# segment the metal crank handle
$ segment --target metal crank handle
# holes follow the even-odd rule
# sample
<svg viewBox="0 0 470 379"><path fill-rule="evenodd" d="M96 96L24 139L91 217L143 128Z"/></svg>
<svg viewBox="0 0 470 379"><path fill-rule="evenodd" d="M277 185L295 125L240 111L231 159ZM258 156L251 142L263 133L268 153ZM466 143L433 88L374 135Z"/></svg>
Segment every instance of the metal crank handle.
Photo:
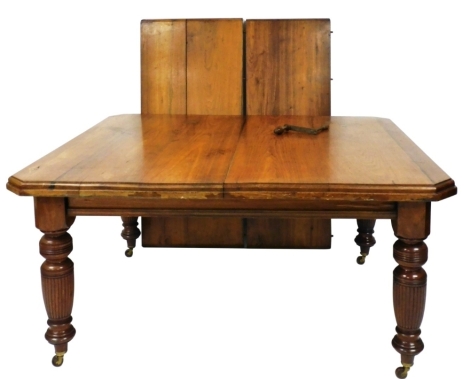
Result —
<svg viewBox="0 0 470 379"><path fill-rule="evenodd" d="M294 131L302 133L304 133L312 135L316 135L325 130L329 130L329 125L326 125L316 129L314 129L303 127L285 124L284 126L274 129L274 133L277 135L280 135L288 131Z"/></svg>

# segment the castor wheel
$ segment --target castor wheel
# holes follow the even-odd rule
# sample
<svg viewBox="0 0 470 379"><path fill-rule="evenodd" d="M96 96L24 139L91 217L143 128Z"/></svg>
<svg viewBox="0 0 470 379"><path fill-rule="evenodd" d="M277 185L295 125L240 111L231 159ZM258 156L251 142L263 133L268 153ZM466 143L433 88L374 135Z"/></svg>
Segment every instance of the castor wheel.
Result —
<svg viewBox="0 0 470 379"><path fill-rule="evenodd" d="M61 355L54 355L52 359L52 365L56 367L60 367L63 363L64 359L64 355L63 354Z"/></svg>
<svg viewBox="0 0 470 379"><path fill-rule="evenodd" d="M410 369L410 366L404 366L402 367L398 367L395 372L397 378L403 379L407 378L407 375Z"/></svg>
<svg viewBox="0 0 470 379"><path fill-rule="evenodd" d="M133 248L128 248L125 252L125 256L128 257L132 257L133 255Z"/></svg>
<svg viewBox="0 0 470 379"><path fill-rule="evenodd" d="M366 263L366 259L369 254L368 252L364 253L361 250L361 255L357 257L356 261L358 265L364 265L362 264Z"/></svg>
<svg viewBox="0 0 470 379"><path fill-rule="evenodd" d="M358 255L356 262L358 263L356 264L363 265L365 262L366 256L361 256L363 255L359 256Z"/></svg>

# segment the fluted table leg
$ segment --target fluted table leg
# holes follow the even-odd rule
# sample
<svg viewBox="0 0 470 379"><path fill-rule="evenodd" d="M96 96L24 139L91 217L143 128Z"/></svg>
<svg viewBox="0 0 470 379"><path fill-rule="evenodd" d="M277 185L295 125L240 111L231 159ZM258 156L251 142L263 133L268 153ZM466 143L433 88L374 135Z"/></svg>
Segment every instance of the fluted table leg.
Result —
<svg viewBox="0 0 470 379"><path fill-rule="evenodd" d="M49 327L46 332L45 337L48 342L54 345L56 353L52 360L53 366L62 366L64 355L67 351L68 344L75 335L75 329L71 323L72 319L71 314L73 305L74 289L74 281L73 262L68 257L72 250L72 237L67 232L75 218L66 218L65 198L35 198L35 209L36 227L41 230L44 234L40 241L40 254L45 258L45 262L41 265L41 272L43 296L48 319Z"/></svg>
<svg viewBox="0 0 470 379"><path fill-rule="evenodd" d="M393 273L393 295L395 315L397 323L396 334L392 341L393 346L397 352L401 354L401 360L402 366L396 370L396 377L401 378L406 378L409 370L414 362L414 357L424 349L424 344L420 337L421 332L420 327L423 319L425 307L427 274L422 267L427 262L428 252L427 246L423 241L430 233L430 203L405 203L398 206L398 219L393 223L395 234L398 238L393 248L394 257L398 264Z"/></svg>

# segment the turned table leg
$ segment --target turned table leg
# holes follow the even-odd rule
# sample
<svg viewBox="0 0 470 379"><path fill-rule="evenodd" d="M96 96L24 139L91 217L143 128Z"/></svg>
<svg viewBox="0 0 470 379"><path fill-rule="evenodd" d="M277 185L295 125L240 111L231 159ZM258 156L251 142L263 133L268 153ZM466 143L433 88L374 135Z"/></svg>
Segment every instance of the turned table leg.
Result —
<svg viewBox="0 0 470 379"><path fill-rule="evenodd" d="M40 253L46 260L41 266L42 287L44 302L48 318L48 328L45 335L46 340L55 347L55 355L52 360L53 365L57 367L62 365L64 355L67 351L68 342L72 340L75 334L75 329L71 323L72 319L71 315L73 303L74 289L74 281L73 262L68 257L72 250L72 237L67 232L75 218L66 218L65 198L35 198L35 213L36 227L45 234L40 241Z"/></svg>
<svg viewBox="0 0 470 379"><path fill-rule="evenodd" d="M398 264L393 273L393 295L395 315L397 323L396 334L392 341L392 345L401 356L402 367L397 368L396 373L397 378L406 378L409 371L414 362L414 357L424 349L424 344L420 337L421 332L420 327L424 315L426 292L427 275L422 266L427 262L428 250L426 244L422 241L430 234L430 203L404 203L398 205L398 218L393 224L395 234L398 238L393 248L394 258Z"/></svg>
<svg viewBox="0 0 470 379"><path fill-rule="evenodd" d="M121 234L122 238L127 241L128 249L124 252L127 257L133 257L133 249L136 245L136 241L141 234L141 233L138 227L138 217L121 217L123 222L122 227L123 225L123 230Z"/></svg>
<svg viewBox="0 0 470 379"><path fill-rule="evenodd" d="M376 221L375 219L358 219L357 221L358 227L357 231L359 233L355 239L356 244L360 247L360 255L357 259L357 263L361 265L365 263L365 260L369 253L370 248L375 245L376 241L373 236L374 228Z"/></svg>

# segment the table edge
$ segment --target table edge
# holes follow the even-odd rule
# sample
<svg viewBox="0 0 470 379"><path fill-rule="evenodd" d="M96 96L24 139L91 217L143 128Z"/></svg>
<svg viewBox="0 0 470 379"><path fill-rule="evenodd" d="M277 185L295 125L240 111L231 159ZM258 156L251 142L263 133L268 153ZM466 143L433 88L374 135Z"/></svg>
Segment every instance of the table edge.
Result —
<svg viewBox="0 0 470 379"><path fill-rule="evenodd" d="M105 185L101 183L60 183L30 182L26 183L11 175L5 188L20 196L52 197L135 197L173 199L199 199L222 198L257 199L299 199L328 200L367 201L439 201L457 194L457 188L453 180L449 179L434 185L371 185L349 184L297 184L293 185L277 184L244 184L240 186L236 184L153 184L131 183L109 183Z"/></svg>

